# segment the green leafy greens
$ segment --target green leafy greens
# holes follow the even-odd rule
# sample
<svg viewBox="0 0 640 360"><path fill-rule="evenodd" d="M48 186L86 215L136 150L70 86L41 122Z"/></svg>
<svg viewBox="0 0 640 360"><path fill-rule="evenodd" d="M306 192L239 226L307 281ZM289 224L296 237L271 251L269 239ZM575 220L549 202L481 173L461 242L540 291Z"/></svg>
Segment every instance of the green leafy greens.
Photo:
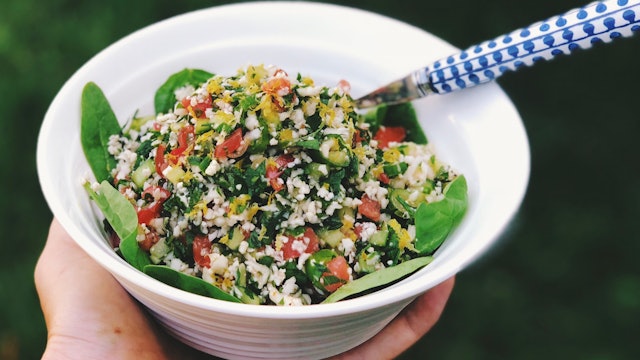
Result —
<svg viewBox="0 0 640 360"><path fill-rule="evenodd" d="M204 70L194 69L183 69L183 70L172 75L160 87L156 92L154 99L154 104L156 113L164 113L170 111L176 103L175 90L188 85L196 87L203 83L214 75Z"/></svg>
<svg viewBox="0 0 640 360"><path fill-rule="evenodd" d="M108 182L112 179L111 172L116 166L116 159L108 152L110 136L120 134L123 130L102 90L94 82L88 82L82 92L81 143L88 162L99 184L95 189L87 182L84 187L120 239L119 249L122 256L132 266L157 280L185 291L226 301L245 302L245 297L236 297L197 277L185 274L163 265L153 265L149 254L140 248L137 239L139 230L137 210L129 200ZM414 247L419 257L398 263L400 253L393 254L391 249L398 248L398 235L393 232L388 241L387 258L393 260L394 265L367 274L343 285L325 299L322 303L331 303L372 291L402 279L430 263L434 259L430 256L460 222L467 209L467 184L464 176L459 176L445 186L442 200L430 203L423 202L415 207L399 196L395 198L398 208L414 218L416 231ZM428 143L411 103L396 105L380 106L364 115L364 121L368 123L372 135L382 126L399 126L405 128L407 135L406 140L421 144ZM164 113L172 110L176 102L175 91L186 85L200 86L214 75L206 71L195 69L185 69L170 76L155 93L154 104L156 113ZM243 172L233 167L216 175L216 182L224 189L236 189L254 197L266 191L268 183L261 180L267 175L266 161L255 167ZM275 237L278 224L291 213L286 208L262 215L259 220L260 231L252 232L247 240L253 249L267 244ZM357 173L357 163L352 156L339 164L342 168L329 174L324 180L330 191L339 193L345 178ZM288 275L294 274L299 284L309 283L324 275L326 271L324 265L312 271L302 272L289 262L286 269ZM169 242L168 246L181 258L190 258L192 239L187 236L185 242L177 241ZM321 144L313 135L293 142L288 145L318 152ZM404 163L394 163L383 166L384 174L393 178L405 172L408 165ZM196 183L189 187L190 196L188 210L196 206L204 191ZM209 157L192 157L188 159L190 164L198 166L203 172L213 159ZM266 150L270 134L265 131L251 146L261 151ZM323 225L330 230L339 229L343 224L342 218L337 215L326 220ZM140 159L154 149L150 140L140 146L135 167L139 165ZM164 211L186 206L172 197L162 204ZM255 107L258 103L256 98L246 98L242 104L244 110ZM317 113L306 119L312 130L318 127L314 125ZM273 258L268 257L268 263L273 262ZM324 281L332 281L326 275ZM142 117L139 122L149 120Z"/></svg>
<svg viewBox="0 0 640 360"><path fill-rule="evenodd" d="M160 265L147 265L142 269L144 273L166 284L188 292L221 300L236 302L241 302L239 299L225 292L219 288L197 277L179 272L169 267Z"/></svg>
<svg viewBox="0 0 640 360"><path fill-rule="evenodd" d="M110 136L121 132L121 128L113 111L109 103L101 89L94 82L88 82L83 89L81 101L81 141L84 153L93 172L98 182L109 179L111 170L116 167L116 161L107 150Z"/></svg>
<svg viewBox="0 0 640 360"><path fill-rule="evenodd" d="M138 224L136 211L133 206L122 194L106 181L102 181L99 186L98 191L94 191L87 182L85 188L98 207L103 213L109 223L120 238L120 250L125 260L137 269L141 270L150 263L149 255L140 248L137 241Z"/></svg>
<svg viewBox="0 0 640 360"><path fill-rule="evenodd" d="M406 141L410 141L419 144L427 144L428 140L419 123L414 107L409 103L391 105L381 105L371 110L364 115L364 119L370 126L371 133L374 135L381 126L397 126L405 128L407 134Z"/></svg>
<svg viewBox="0 0 640 360"><path fill-rule="evenodd" d="M333 303L346 298L393 282L399 280L408 275L429 264L434 259L430 256L424 256L403 262L397 265L372 272L362 277L347 283L339 288L325 299L322 304Z"/></svg>
<svg viewBox="0 0 640 360"><path fill-rule="evenodd" d="M460 175L445 187L443 193L445 198L440 201L429 203L422 203L419 205L415 215L416 229L415 249L422 254L432 253L441 245L449 234L460 222L466 211L468 201L466 177Z"/></svg>

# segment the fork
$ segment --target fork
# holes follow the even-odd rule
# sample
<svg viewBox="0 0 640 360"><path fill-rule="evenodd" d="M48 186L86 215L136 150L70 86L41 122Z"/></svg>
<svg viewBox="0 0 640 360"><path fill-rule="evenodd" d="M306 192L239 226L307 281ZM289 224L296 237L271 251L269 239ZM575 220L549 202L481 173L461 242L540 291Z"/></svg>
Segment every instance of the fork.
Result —
<svg viewBox="0 0 640 360"><path fill-rule="evenodd" d="M514 31L491 40L483 42L436 61L374 91L355 100L358 108L372 107L383 103L390 104L406 102L434 94L444 94L471 87L494 80L507 72L532 65L543 60L550 60L562 54L570 54L578 49L587 49L596 43L608 43L617 38L628 37L640 31L640 0L608 0L593 3Z"/></svg>

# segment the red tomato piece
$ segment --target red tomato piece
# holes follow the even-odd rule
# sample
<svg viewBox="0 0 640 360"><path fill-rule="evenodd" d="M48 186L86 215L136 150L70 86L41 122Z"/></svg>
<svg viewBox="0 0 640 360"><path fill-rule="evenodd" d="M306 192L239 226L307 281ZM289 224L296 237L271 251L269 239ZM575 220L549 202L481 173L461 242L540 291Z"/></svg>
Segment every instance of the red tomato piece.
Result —
<svg viewBox="0 0 640 360"><path fill-rule="evenodd" d="M282 169L295 160L292 154L284 154L282 155L281 155L276 158L276 162L278 165L280 169Z"/></svg>
<svg viewBox="0 0 640 360"><path fill-rule="evenodd" d="M345 94L349 93L351 89L351 87L350 83L346 80L343 79L338 82L337 87L341 89Z"/></svg>
<svg viewBox="0 0 640 360"><path fill-rule="evenodd" d="M383 183L388 185L390 183L390 179L388 175L387 174L383 172L378 177L379 181Z"/></svg>
<svg viewBox="0 0 640 360"><path fill-rule="evenodd" d="M169 165L167 160L165 157L166 145L161 143L162 144L159 144L156 150L155 161L155 165L156 171L160 176L164 178L163 172Z"/></svg>
<svg viewBox="0 0 640 360"><path fill-rule="evenodd" d="M381 206L379 202L375 200L370 198L365 194L361 199L362 203L358 207L358 213L376 222L380 221L381 210Z"/></svg>
<svg viewBox="0 0 640 360"><path fill-rule="evenodd" d="M178 134L178 146L170 152L175 162L174 165L177 163L177 158L183 154L194 141L195 134L195 130L192 125L188 125L181 128Z"/></svg>
<svg viewBox="0 0 640 360"><path fill-rule="evenodd" d="M139 247L143 250L148 252L152 246L158 242L159 238L158 234L154 231L150 231L146 233L145 234L144 240L138 242Z"/></svg>
<svg viewBox="0 0 640 360"><path fill-rule="evenodd" d="M324 273L320 280L323 284L325 279L330 276L334 282L336 277L339 281L324 285L325 289L329 292L334 292L343 285L350 280L349 268L348 264L346 260L343 256L337 256L325 264L329 272Z"/></svg>
<svg viewBox="0 0 640 360"><path fill-rule="evenodd" d="M378 141L378 146L380 149L384 149L388 148L391 142L402 142L406 137L406 132L405 128L401 127L397 127L381 126L376 133L373 138L373 139Z"/></svg>
<svg viewBox="0 0 640 360"><path fill-rule="evenodd" d="M171 195L168 190L158 186L151 186L143 191L142 198L149 203L143 207L137 208L138 224L148 224L152 220L159 217L162 209L162 205Z"/></svg>
<svg viewBox="0 0 640 360"><path fill-rule="evenodd" d="M278 191L282 190L284 187L284 181L280 180L280 176L282 172L278 170L277 166L276 166L269 164L266 168L266 177L269 181L270 186L277 192Z"/></svg>
<svg viewBox="0 0 640 360"><path fill-rule="evenodd" d="M153 201L161 201L163 202L170 197L171 193L170 191L160 186L149 186L143 191L141 195L143 199L153 199Z"/></svg>
<svg viewBox="0 0 640 360"><path fill-rule="evenodd" d="M290 163L294 161L294 157L290 154L286 154L276 157L275 164L269 163L266 168L266 178L268 179L271 186L275 191L281 191L284 187L284 181L280 180L280 176L286 166Z"/></svg>
<svg viewBox="0 0 640 360"><path fill-rule="evenodd" d="M207 109L212 108L213 105L211 96L206 96L205 98L198 102L192 107L191 102L192 97L187 97L183 98L181 102L184 108L193 113L196 118L204 118Z"/></svg>
<svg viewBox="0 0 640 360"><path fill-rule="evenodd" d="M286 95L291 92L291 84L288 78L284 77L274 77L262 85L262 90L267 93L272 95L276 95L281 97Z"/></svg>
<svg viewBox="0 0 640 360"><path fill-rule="evenodd" d="M154 219L159 217L161 206L157 201L153 203L148 205L137 210L138 224L148 224Z"/></svg>
<svg viewBox="0 0 640 360"><path fill-rule="evenodd" d="M210 259L208 255L211 254L211 241L209 240L207 235L198 235L195 236L192 244L193 256L195 263L202 267L210 267Z"/></svg>
<svg viewBox="0 0 640 360"><path fill-rule="evenodd" d="M234 158L239 156L243 154L246 149L248 145L243 140L242 128L238 128L230 135L220 144L215 147L214 156L219 159L229 158Z"/></svg>
<svg viewBox="0 0 640 360"><path fill-rule="evenodd" d="M285 260L294 259L300 257L303 253L307 253L311 254L319 250L319 239L311 227L306 227L303 235L298 237L288 236L288 241L282 245L283 256ZM306 246L302 253L296 243L302 241Z"/></svg>

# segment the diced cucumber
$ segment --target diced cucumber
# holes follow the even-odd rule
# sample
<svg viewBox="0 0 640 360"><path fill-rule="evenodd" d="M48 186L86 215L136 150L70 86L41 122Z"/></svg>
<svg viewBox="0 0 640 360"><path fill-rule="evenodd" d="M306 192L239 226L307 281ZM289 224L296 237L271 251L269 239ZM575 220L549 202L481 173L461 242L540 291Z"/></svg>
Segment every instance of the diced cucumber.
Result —
<svg viewBox="0 0 640 360"><path fill-rule="evenodd" d="M138 188L142 188L145 182L155 171L155 165L154 160L148 159L140 164L131 174L131 178L134 183Z"/></svg>
<svg viewBox="0 0 640 360"><path fill-rule="evenodd" d="M380 254L376 251L367 251L372 248L368 247L370 248L365 248L360 251L358 258L359 272L364 273L371 273L376 271L376 266L380 261Z"/></svg>
<svg viewBox="0 0 640 360"><path fill-rule="evenodd" d="M407 169L408 168L408 164L404 162L388 164L383 165L383 170L385 174L391 178L399 176L399 175L404 173Z"/></svg>
<svg viewBox="0 0 640 360"><path fill-rule="evenodd" d="M260 298L254 293L247 289L247 276L246 267L243 263L238 266L236 284L235 289L239 295L239 299L244 303L249 304L253 304L260 305Z"/></svg>
<svg viewBox="0 0 640 360"><path fill-rule="evenodd" d="M410 216L412 211L415 211L420 203L424 202L427 196L421 191L418 192L417 196L411 196L412 192L408 190L404 189L392 189L389 195L391 207L394 209L397 214L406 218L406 217Z"/></svg>
<svg viewBox="0 0 640 360"><path fill-rule="evenodd" d="M393 210L398 214L404 217L406 217L408 214L407 210L404 207L402 203L399 199L400 197L404 200L408 199L409 195L409 191L405 189L392 189L389 194L390 204Z"/></svg>
<svg viewBox="0 0 640 360"><path fill-rule="evenodd" d="M355 209L350 207L344 206L338 210L338 216L342 219L343 219L347 216L349 216L351 219L355 219Z"/></svg>
<svg viewBox="0 0 640 360"><path fill-rule="evenodd" d="M322 245L326 244L333 248L337 248L340 243L344 237L344 234L338 229L334 230L324 229L320 229L317 234Z"/></svg>
<svg viewBox="0 0 640 360"><path fill-rule="evenodd" d="M182 181L186 173L185 172L181 167L177 166L168 166L163 172L164 177L173 183L176 184Z"/></svg>
<svg viewBox="0 0 640 360"><path fill-rule="evenodd" d="M239 299L240 299L242 303L256 305L260 305L261 301L258 295L255 294L246 288L240 286L236 286L236 291L237 289L240 294Z"/></svg>
<svg viewBox="0 0 640 360"><path fill-rule="evenodd" d="M368 242L373 245L380 246L385 246L386 244L389 233L389 231L385 229L380 229L373 234L369 237Z"/></svg>
<svg viewBox="0 0 640 360"><path fill-rule="evenodd" d="M232 231L232 233L229 237L229 241L225 244L232 250L237 250L244 239L244 235L242 230L240 226L236 226Z"/></svg>
<svg viewBox="0 0 640 360"><path fill-rule="evenodd" d="M320 145L319 150L315 151L318 156L320 161L326 163L339 167L345 167L349 165L351 161L351 150L345 143L341 136L336 135L334 136L327 136Z"/></svg>
<svg viewBox="0 0 640 360"><path fill-rule="evenodd" d="M343 167L347 166L350 162L350 158L348 152L345 150L338 150L336 151L330 151L329 154L328 158L325 160L331 164L339 167Z"/></svg>
<svg viewBox="0 0 640 360"><path fill-rule="evenodd" d="M198 136L199 135L211 130L213 126L209 119L198 119L196 122L195 128L195 132Z"/></svg>
<svg viewBox="0 0 640 360"><path fill-rule="evenodd" d="M305 171L309 176L314 178L314 179L318 180L328 175L328 168L326 164L321 164L317 163L313 162L315 163L311 163L306 166Z"/></svg>
<svg viewBox="0 0 640 360"><path fill-rule="evenodd" d="M244 263L240 263L237 270L237 276L236 283L237 285L242 287L246 287L246 266Z"/></svg>
<svg viewBox="0 0 640 360"><path fill-rule="evenodd" d="M159 264L165 256L169 253L170 249L166 243L165 238L162 238L149 249L151 261L155 264Z"/></svg>

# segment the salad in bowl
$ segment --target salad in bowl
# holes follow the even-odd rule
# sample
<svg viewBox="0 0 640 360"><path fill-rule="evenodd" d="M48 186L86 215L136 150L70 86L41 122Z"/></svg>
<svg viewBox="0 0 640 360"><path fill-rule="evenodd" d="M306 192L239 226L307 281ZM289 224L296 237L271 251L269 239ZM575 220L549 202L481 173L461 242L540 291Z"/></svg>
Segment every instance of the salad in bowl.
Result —
<svg viewBox="0 0 640 360"><path fill-rule="evenodd" d="M467 206L466 178L449 165L440 161L421 129L411 104L384 106L365 112L355 110L348 81L342 80L332 87L322 86L303 74L291 75L276 66L249 65L229 77L198 69L185 69L170 76L156 92L154 98L155 116L134 115L122 127L97 83L88 82L82 92L81 144L93 174L83 185L105 217L104 225L112 246L130 265L165 283L190 292L232 302L292 306L334 302L370 292L393 283L431 263L432 255L464 216Z"/></svg>

